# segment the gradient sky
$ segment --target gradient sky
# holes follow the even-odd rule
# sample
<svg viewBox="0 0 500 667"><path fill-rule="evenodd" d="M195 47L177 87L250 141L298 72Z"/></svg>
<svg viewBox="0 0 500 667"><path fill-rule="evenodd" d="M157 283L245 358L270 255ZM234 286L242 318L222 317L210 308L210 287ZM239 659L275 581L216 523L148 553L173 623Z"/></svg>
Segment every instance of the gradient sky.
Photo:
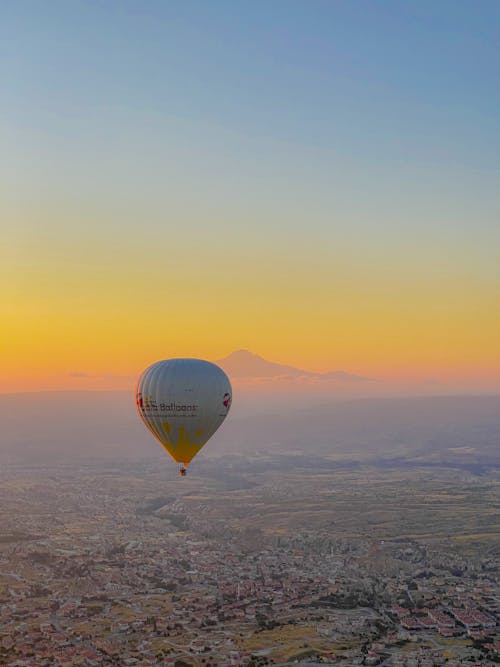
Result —
<svg viewBox="0 0 500 667"><path fill-rule="evenodd" d="M447 381L476 391L500 386L500 6L497 1L241 1L9 1L0 5L0 290L0 391L127 386L146 364L171 356L199 356L215 360L242 346L276 361L314 370L339 370L390 379Z"/></svg>

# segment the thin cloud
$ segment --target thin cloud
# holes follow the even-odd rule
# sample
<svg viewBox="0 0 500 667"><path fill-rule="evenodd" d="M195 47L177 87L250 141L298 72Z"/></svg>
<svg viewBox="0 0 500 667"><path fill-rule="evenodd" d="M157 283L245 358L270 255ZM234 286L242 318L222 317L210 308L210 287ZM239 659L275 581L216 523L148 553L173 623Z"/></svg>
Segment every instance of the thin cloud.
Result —
<svg viewBox="0 0 500 667"><path fill-rule="evenodd" d="M86 379L86 378L107 380L111 379L116 380L122 380L126 381L136 379L137 375L124 375L108 373L100 374L93 374L79 371L75 371L68 374L69 377L80 379Z"/></svg>

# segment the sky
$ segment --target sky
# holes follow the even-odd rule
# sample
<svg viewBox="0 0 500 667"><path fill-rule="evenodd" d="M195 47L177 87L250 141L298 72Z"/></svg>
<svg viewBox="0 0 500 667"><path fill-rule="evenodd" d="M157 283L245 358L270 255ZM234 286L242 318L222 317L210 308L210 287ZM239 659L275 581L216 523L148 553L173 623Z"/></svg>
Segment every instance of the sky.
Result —
<svg viewBox="0 0 500 667"><path fill-rule="evenodd" d="M500 4L495 1L281 1L51 1L11 0L0 4L0 392L129 388L142 368L159 359L180 356L218 359L243 347L274 361L316 371L341 370L393 382L440 383L466 391L500 391Z"/></svg>

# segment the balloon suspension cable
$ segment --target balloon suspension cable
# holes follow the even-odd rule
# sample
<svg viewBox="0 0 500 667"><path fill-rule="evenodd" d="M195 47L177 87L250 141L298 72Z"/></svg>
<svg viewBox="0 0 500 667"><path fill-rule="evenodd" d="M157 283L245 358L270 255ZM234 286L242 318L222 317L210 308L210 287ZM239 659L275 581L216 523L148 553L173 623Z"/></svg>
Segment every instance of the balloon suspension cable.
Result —
<svg viewBox="0 0 500 667"><path fill-rule="evenodd" d="M185 477L187 473L187 468L186 468L184 463L180 463L179 466L179 475Z"/></svg>

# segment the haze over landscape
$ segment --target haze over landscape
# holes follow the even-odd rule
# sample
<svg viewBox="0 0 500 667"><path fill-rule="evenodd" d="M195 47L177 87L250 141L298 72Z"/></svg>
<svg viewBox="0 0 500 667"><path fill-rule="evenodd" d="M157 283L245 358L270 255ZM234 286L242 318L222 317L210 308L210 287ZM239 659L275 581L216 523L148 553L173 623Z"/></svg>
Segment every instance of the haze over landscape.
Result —
<svg viewBox="0 0 500 667"><path fill-rule="evenodd" d="M237 351L218 362L232 380L236 390L230 420L203 454L209 455L256 454L319 456L354 460L394 458L440 461L477 466L487 464L500 465L500 396L388 396L375 380L336 371L320 374L270 362L247 351ZM59 392L55 391L0 395L0 411L2 422L2 442L0 460L34 462L110 461L114 458L138 460L164 455L136 417L131 391L91 391Z"/></svg>
<svg viewBox="0 0 500 667"><path fill-rule="evenodd" d="M500 89L500 3L493 1L215 0L28 1L0 3L0 319L0 665L8 667L255 667L379 665L383 667L492 667L500 661ZM221 384L205 385L221 427L199 453L198 412L209 420L193 380L175 400L180 374L164 396L162 375L141 385L146 367L171 357L209 360L225 371L197 362ZM153 437L196 454L185 478Z"/></svg>

